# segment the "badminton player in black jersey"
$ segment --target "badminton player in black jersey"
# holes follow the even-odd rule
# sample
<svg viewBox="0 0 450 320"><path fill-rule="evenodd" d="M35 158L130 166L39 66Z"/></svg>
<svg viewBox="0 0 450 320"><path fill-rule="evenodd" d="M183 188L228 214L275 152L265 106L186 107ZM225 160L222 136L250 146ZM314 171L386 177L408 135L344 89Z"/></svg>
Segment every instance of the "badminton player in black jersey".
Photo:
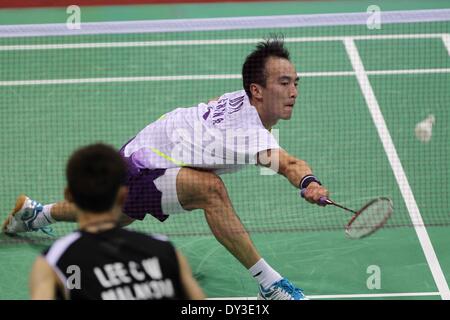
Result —
<svg viewBox="0 0 450 320"><path fill-rule="evenodd" d="M30 293L32 299L123 299L127 300L176 299L201 299L205 296L193 276L187 261L173 245L162 236L152 236L127 230L119 227L118 222L122 207L127 195L127 188L124 184L126 175L126 166L118 152L105 144L94 144L77 150L68 161L66 172L68 185L65 191L65 199L77 208L79 230L58 240L38 257L33 266L30 279Z"/></svg>

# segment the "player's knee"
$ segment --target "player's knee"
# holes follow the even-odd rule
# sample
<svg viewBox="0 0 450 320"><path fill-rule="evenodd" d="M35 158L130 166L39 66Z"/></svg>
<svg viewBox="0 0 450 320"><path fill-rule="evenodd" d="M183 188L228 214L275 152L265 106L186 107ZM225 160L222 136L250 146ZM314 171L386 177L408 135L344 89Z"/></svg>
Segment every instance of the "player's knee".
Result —
<svg viewBox="0 0 450 320"><path fill-rule="evenodd" d="M225 186L221 178L215 174L211 173L212 174L208 174L207 179L204 180L204 192L208 205L216 205L224 202L227 198L227 191Z"/></svg>
<svg viewBox="0 0 450 320"><path fill-rule="evenodd" d="M182 206L185 210L204 209L213 209L218 206L222 206L228 199L227 191L224 184L219 176L212 172L202 171L190 169L184 169L179 176L177 183L178 198Z"/></svg>

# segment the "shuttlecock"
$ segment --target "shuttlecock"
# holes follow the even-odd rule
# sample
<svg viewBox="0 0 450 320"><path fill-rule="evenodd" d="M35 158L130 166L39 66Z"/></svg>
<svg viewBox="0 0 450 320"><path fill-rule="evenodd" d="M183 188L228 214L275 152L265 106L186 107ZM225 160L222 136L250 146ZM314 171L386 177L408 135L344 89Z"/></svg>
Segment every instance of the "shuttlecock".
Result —
<svg viewBox="0 0 450 320"><path fill-rule="evenodd" d="M416 138L422 142L427 142L431 139L432 133L432 128L435 121L435 118L433 114L430 114L427 118L418 123L415 128L415 132Z"/></svg>

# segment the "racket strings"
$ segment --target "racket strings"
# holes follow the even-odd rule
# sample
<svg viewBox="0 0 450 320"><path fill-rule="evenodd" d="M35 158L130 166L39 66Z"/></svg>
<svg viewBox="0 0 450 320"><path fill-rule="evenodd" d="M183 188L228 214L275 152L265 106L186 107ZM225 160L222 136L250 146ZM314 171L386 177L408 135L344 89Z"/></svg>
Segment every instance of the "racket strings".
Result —
<svg viewBox="0 0 450 320"><path fill-rule="evenodd" d="M374 200L364 207L352 218L347 227L346 230L347 235L352 238L360 238L368 235L372 233L383 226L393 212L393 208L392 201L386 198L381 198Z"/></svg>

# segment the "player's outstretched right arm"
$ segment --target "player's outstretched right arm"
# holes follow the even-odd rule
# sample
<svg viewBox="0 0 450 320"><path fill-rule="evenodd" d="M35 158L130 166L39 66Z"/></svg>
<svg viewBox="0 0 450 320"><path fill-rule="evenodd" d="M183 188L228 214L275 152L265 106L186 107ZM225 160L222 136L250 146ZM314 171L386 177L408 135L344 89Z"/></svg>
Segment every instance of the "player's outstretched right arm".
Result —
<svg viewBox="0 0 450 320"><path fill-rule="evenodd" d="M328 191L316 180L312 181L310 180L308 184L303 183L304 179L307 178L314 177L312 174L312 170L308 164L303 160L297 158L289 154L284 149L271 149L258 153L257 164L270 168L280 174L287 178L290 183L294 186L301 189L304 188L304 197L308 202L313 203L320 204L320 198L328 196Z"/></svg>
<svg viewBox="0 0 450 320"><path fill-rule="evenodd" d="M186 258L176 249L176 253L179 265L180 271L181 282L187 299L192 300L200 300L205 299L205 295L195 279L192 274L192 271L188 263Z"/></svg>

